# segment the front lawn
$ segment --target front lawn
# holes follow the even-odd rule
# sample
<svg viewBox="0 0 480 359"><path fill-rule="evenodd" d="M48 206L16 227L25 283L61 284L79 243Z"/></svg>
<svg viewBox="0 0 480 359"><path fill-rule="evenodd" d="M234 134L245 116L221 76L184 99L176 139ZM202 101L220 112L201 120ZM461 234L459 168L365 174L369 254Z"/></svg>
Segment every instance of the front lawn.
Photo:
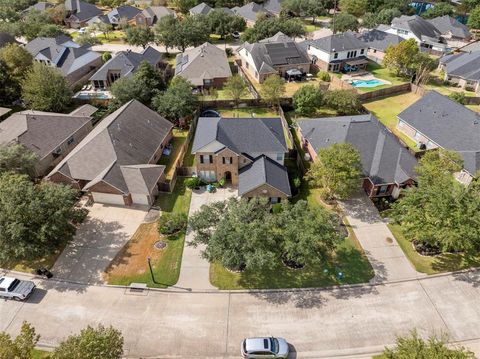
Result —
<svg viewBox="0 0 480 359"><path fill-rule="evenodd" d="M145 283L150 287L158 287L163 288L176 284L179 276L185 238L185 231L176 235L168 237L161 236L157 230L157 223L143 223L134 235L112 262L106 272L105 278L109 284L124 285L129 285L133 282ZM191 191L186 188L184 184L185 179L178 177L174 191L171 193L161 193L158 198L156 204L160 207L163 212L182 212L188 214L191 196ZM167 247L162 250L154 249L153 244L159 240L166 241ZM147 259L150 256L155 280L152 279L148 266Z"/></svg>
<svg viewBox="0 0 480 359"><path fill-rule="evenodd" d="M428 274L435 274L445 272L456 271L473 267L477 267L480 266L480 254L476 256L466 256L462 254L443 254L433 257L420 255L413 247L411 242L404 237L401 226L397 224L388 224L389 228L405 254L416 269L417 271Z"/></svg>
<svg viewBox="0 0 480 359"><path fill-rule="evenodd" d="M250 118L254 117L263 118L278 118L280 115L273 110L269 108L265 107L243 107L235 109L236 108L230 109L218 109L219 114L224 118Z"/></svg>
<svg viewBox="0 0 480 359"><path fill-rule="evenodd" d="M188 130L173 129L173 137L171 143L173 148L171 153L167 156L163 154L162 155L158 163L158 164L166 166L165 173L167 181L168 180L172 179L176 168L176 164L179 158L180 153L181 149L187 138Z"/></svg>
<svg viewBox="0 0 480 359"><path fill-rule="evenodd" d="M50 354L51 354L50 352L36 349L34 349L32 353L32 358L30 359L44 359L49 358Z"/></svg>
<svg viewBox="0 0 480 359"><path fill-rule="evenodd" d="M388 97L367 103L364 104L364 107L373 114L388 128L408 146L413 150L417 151L415 142L405 135L396 129L397 119L398 114L418 100L421 96L410 92L409 93Z"/></svg>
<svg viewBox="0 0 480 359"><path fill-rule="evenodd" d="M0 263L0 268L21 272L29 273L34 274L37 269L42 268L51 269L60 255L63 251L66 245L66 243L49 255L47 256L32 260L18 261L13 261Z"/></svg>
<svg viewBox="0 0 480 359"><path fill-rule="evenodd" d="M320 287L343 284L366 283L374 276L373 270L351 228L346 224L349 234L338 246L332 257L332 261L314 265L308 265L303 269L299 270L289 269L280 262L272 269L257 271L246 271L242 273L236 273L229 271L218 263L213 263L210 267L210 280L212 284L220 289L259 289L282 288L299 288ZM293 201L304 199L312 206L322 206L317 190L311 188L304 180L299 194ZM339 280L337 276L338 271L343 273L343 279Z"/></svg>

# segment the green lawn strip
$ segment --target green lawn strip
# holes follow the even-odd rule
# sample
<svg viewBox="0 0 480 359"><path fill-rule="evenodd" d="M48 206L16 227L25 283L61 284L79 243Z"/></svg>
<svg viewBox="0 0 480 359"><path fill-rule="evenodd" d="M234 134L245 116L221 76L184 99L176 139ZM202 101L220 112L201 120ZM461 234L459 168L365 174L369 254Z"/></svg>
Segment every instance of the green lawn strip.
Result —
<svg viewBox="0 0 480 359"><path fill-rule="evenodd" d="M169 156L162 155L158 163L158 164L166 166L165 172L167 181L172 178L175 171L175 165L178 159L182 146L185 142L188 134L188 130L173 129L173 134L172 143L173 147L172 151Z"/></svg>
<svg viewBox="0 0 480 359"><path fill-rule="evenodd" d="M211 100L209 101L218 100L232 100L231 96L225 91L225 90L221 89L217 91L217 98L207 94L203 95L202 95L198 98L202 101L206 101ZM242 97L241 99L253 99L253 95L248 91Z"/></svg>
<svg viewBox="0 0 480 359"><path fill-rule="evenodd" d="M184 157L183 163L183 167L193 167L195 164L195 156L193 153L192 155L193 137L192 139L189 143L189 145L186 153Z"/></svg>
<svg viewBox="0 0 480 359"><path fill-rule="evenodd" d="M51 353L50 352L37 349L34 349L32 353L32 358L30 359L45 359L49 357Z"/></svg>
<svg viewBox="0 0 480 359"><path fill-rule="evenodd" d="M365 108L372 113L388 128L404 142L409 147L413 150L417 151L416 145L414 141L396 129L397 119L397 115L401 113L405 109L415 102L420 98L417 94L410 93L397 95L370 102L364 104Z"/></svg>
<svg viewBox="0 0 480 359"><path fill-rule="evenodd" d="M411 242L404 237L401 226L397 224L388 224L388 226L394 236L407 257L414 266L417 271L428 274L436 274L444 272L455 271L480 266L480 254L476 256L467 256L463 254L443 254L433 257L420 255L413 247Z"/></svg>
<svg viewBox="0 0 480 359"><path fill-rule="evenodd" d="M236 109L218 109L217 111L220 113L221 117L228 118L235 118L233 117L246 118L257 117L262 118L279 117L279 115L274 111L268 108L264 107L244 107Z"/></svg>
<svg viewBox="0 0 480 359"><path fill-rule="evenodd" d="M106 37L103 33L101 33L95 36L102 44L115 43L124 43L125 35L124 31L118 30L114 30L116 31L109 32Z"/></svg>
<svg viewBox="0 0 480 359"><path fill-rule="evenodd" d="M46 256L39 258L31 260L20 261L4 262L0 263L0 268L21 272L29 273L34 274L37 269L42 268L51 269L60 255L66 247L66 243L52 253Z"/></svg>
<svg viewBox="0 0 480 359"><path fill-rule="evenodd" d="M320 287L343 284L366 283L373 277L374 273L370 264L354 235L350 235L339 244L331 261L319 264L309 265L300 270L291 269L279 263L272 269L263 269L259 271L246 271L242 273L236 273L229 271L218 263L213 263L210 267L210 280L212 284L220 289L257 289L280 288L299 288ZM293 202L303 199L313 206L321 206L318 190L310 188L307 182L303 180L299 195L294 198ZM343 273L343 279L339 280L337 276L338 271ZM290 168L294 164L287 162L286 167ZM348 224L347 228L351 234L352 232Z"/></svg>

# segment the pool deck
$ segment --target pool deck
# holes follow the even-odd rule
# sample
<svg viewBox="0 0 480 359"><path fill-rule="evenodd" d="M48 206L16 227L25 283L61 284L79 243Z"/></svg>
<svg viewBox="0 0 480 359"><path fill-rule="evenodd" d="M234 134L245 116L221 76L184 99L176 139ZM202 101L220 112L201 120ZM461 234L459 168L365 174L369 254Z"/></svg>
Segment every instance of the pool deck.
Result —
<svg viewBox="0 0 480 359"><path fill-rule="evenodd" d="M370 81L375 80L379 81L378 85L374 86L365 86L368 87L373 87L385 85L389 85L393 84L389 81L375 77L373 74L369 73L364 75L358 76L354 76L346 74L341 77L341 80L350 83L350 81ZM359 87L361 88L363 86L353 86L355 87Z"/></svg>

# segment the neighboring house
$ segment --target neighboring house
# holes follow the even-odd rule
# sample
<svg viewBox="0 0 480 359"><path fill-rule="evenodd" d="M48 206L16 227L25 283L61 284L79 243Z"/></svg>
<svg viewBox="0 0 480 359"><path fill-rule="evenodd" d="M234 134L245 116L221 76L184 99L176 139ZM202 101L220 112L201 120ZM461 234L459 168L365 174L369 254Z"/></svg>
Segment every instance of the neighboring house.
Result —
<svg viewBox="0 0 480 359"><path fill-rule="evenodd" d="M164 66L161 53L152 47L149 46L140 53L134 52L130 50L118 52L116 55L100 67L100 69L91 76L89 80L91 82L95 89L107 89L118 79L132 75L143 61L146 61L155 68L158 69Z"/></svg>
<svg viewBox="0 0 480 359"><path fill-rule="evenodd" d="M301 46L305 46L313 64L321 70L334 72L345 71L355 71L359 69L364 69L369 62L367 58L368 46L365 42L359 40L354 32L345 32L328 36L314 40L307 40Z"/></svg>
<svg viewBox="0 0 480 359"><path fill-rule="evenodd" d="M442 34L432 23L417 15L409 16L403 15L393 19L390 27L385 30L386 32L400 36L405 39L415 39L421 50L430 52L434 54L440 55L448 52L448 46L443 41L441 37Z"/></svg>
<svg viewBox="0 0 480 359"><path fill-rule="evenodd" d="M183 53L179 53L176 57L175 76L180 76L190 81L195 86L201 89L213 87L216 88L222 88L225 82L232 74L226 53L223 49L207 42L197 47L189 50L187 50Z"/></svg>
<svg viewBox="0 0 480 359"><path fill-rule="evenodd" d="M102 65L102 60L100 54L91 50L89 45L82 46L76 43L68 36L62 35L55 38L50 38L40 37L33 40L25 45L25 49L33 56L34 60L52 67L58 68L72 86L73 85L88 78L90 75Z"/></svg>
<svg viewBox="0 0 480 359"><path fill-rule="evenodd" d="M136 26L152 26L156 24L158 20L165 16L171 16L176 17L176 12L163 6L152 6L147 8L146 8L141 12L135 16L135 22Z"/></svg>
<svg viewBox="0 0 480 359"><path fill-rule="evenodd" d="M196 174L203 180L207 182L215 182L223 178L239 189L239 196L248 198L260 196L269 198L274 203L291 196L287 170L284 164L285 153L288 151L285 139L284 129L280 118L218 118L199 118L192 148L192 154L195 154Z"/></svg>
<svg viewBox="0 0 480 359"><path fill-rule="evenodd" d="M367 46L368 46L367 57L372 60L378 63L382 62L385 56L385 52L388 47L397 45L404 40L403 38L398 35L388 33L384 31L378 29L375 29L361 33L357 38Z"/></svg>
<svg viewBox="0 0 480 359"><path fill-rule="evenodd" d="M190 9L189 12L190 15L208 15L209 12L213 10L209 5L203 2L199 4Z"/></svg>
<svg viewBox="0 0 480 359"><path fill-rule="evenodd" d="M472 35L469 30L467 26L461 23L456 19L450 16L447 15L428 20L440 33L442 38L450 48L459 48L469 43L472 39Z"/></svg>
<svg viewBox="0 0 480 359"><path fill-rule="evenodd" d="M264 3L264 7L268 12L277 16L279 16L281 12L281 5L284 0L266 0Z"/></svg>
<svg viewBox="0 0 480 359"><path fill-rule="evenodd" d="M164 149L171 139L173 125L157 113L135 100L131 100L101 121L87 137L82 140L72 152L63 159L47 177L50 181L68 184L81 191L89 193L95 202L122 205L130 205L134 204L147 205L153 204L155 197L158 193L158 184L165 180L164 170L165 166L157 164L161 157Z"/></svg>
<svg viewBox="0 0 480 359"><path fill-rule="evenodd" d="M94 17L102 15L102 11L94 5L80 0L66 0L64 5L67 12L67 16L65 22L69 27L74 28L79 28L87 26L87 22Z"/></svg>
<svg viewBox="0 0 480 359"><path fill-rule="evenodd" d="M22 16L26 16L29 12L33 10L41 12L45 11L54 7L55 6L53 3L49 2L39 2L35 4L22 11L21 14Z"/></svg>
<svg viewBox="0 0 480 359"><path fill-rule="evenodd" d="M142 12L142 10L136 7L128 5L124 5L113 9L105 15L96 16L87 22L90 26L93 23L102 22L114 26L116 26L123 23L128 24L135 23L135 18L138 14Z"/></svg>
<svg viewBox="0 0 480 359"><path fill-rule="evenodd" d="M414 169L417 163L415 156L402 146L396 137L372 115L366 115L348 116L302 120L298 121L298 131L302 146L309 155L312 161L316 161L318 151L334 144L348 143L354 146L359 152L364 173L363 188L370 198L391 196L395 199L399 196L401 189L414 184L415 174Z"/></svg>
<svg viewBox="0 0 480 359"><path fill-rule="evenodd" d="M0 32L0 48L1 48L9 44L16 43L18 43L17 42L13 36L7 33Z"/></svg>
<svg viewBox="0 0 480 359"><path fill-rule="evenodd" d="M428 150L438 148L457 151L462 157L464 161L464 170L455 176L462 183L469 184L480 168L480 119L479 114L469 109L446 96L434 91L430 91L420 99L398 115L397 129L416 142L418 148Z"/></svg>
<svg viewBox="0 0 480 359"><path fill-rule="evenodd" d="M268 11L262 4L258 4L254 2L251 2L241 7L235 7L231 9L234 14L244 18L248 27L253 27L255 24L257 19L260 15L264 15L269 17L274 15Z"/></svg>
<svg viewBox="0 0 480 359"><path fill-rule="evenodd" d="M32 151L39 157L35 169L37 176L43 176L47 173L65 157L93 128L91 115L98 109L90 105L85 105L78 108L69 114L65 114L35 111L29 110L15 113L0 123L0 145L6 145L14 143L20 144Z"/></svg>
<svg viewBox="0 0 480 359"><path fill-rule="evenodd" d="M303 76L310 71L311 62L305 50L297 43L282 33L280 32L272 37L251 44L246 42L236 50L240 58L240 66L252 76L257 82L262 83L269 75L276 74L282 77L288 77L288 71L295 71Z"/></svg>
<svg viewBox="0 0 480 359"><path fill-rule="evenodd" d="M445 57L440 58L439 65L439 69L445 73L444 80L454 83L463 89L473 90L478 94L480 94L480 51L469 53L462 52L444 56Z"/></svg>

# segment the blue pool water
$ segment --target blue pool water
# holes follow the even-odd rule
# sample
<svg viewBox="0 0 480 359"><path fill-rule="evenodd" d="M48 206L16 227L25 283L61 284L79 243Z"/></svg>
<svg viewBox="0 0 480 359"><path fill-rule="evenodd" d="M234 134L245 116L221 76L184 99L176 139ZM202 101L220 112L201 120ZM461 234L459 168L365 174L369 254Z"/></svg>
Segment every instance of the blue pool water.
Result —
<svg viewBox="0 0 480 359"><path fill-rule="evenodd" d="M374 80L353 80L350 82L353 87L367 88L371 88L383 85L383 82L376 79L372 79Z"/></svg>

